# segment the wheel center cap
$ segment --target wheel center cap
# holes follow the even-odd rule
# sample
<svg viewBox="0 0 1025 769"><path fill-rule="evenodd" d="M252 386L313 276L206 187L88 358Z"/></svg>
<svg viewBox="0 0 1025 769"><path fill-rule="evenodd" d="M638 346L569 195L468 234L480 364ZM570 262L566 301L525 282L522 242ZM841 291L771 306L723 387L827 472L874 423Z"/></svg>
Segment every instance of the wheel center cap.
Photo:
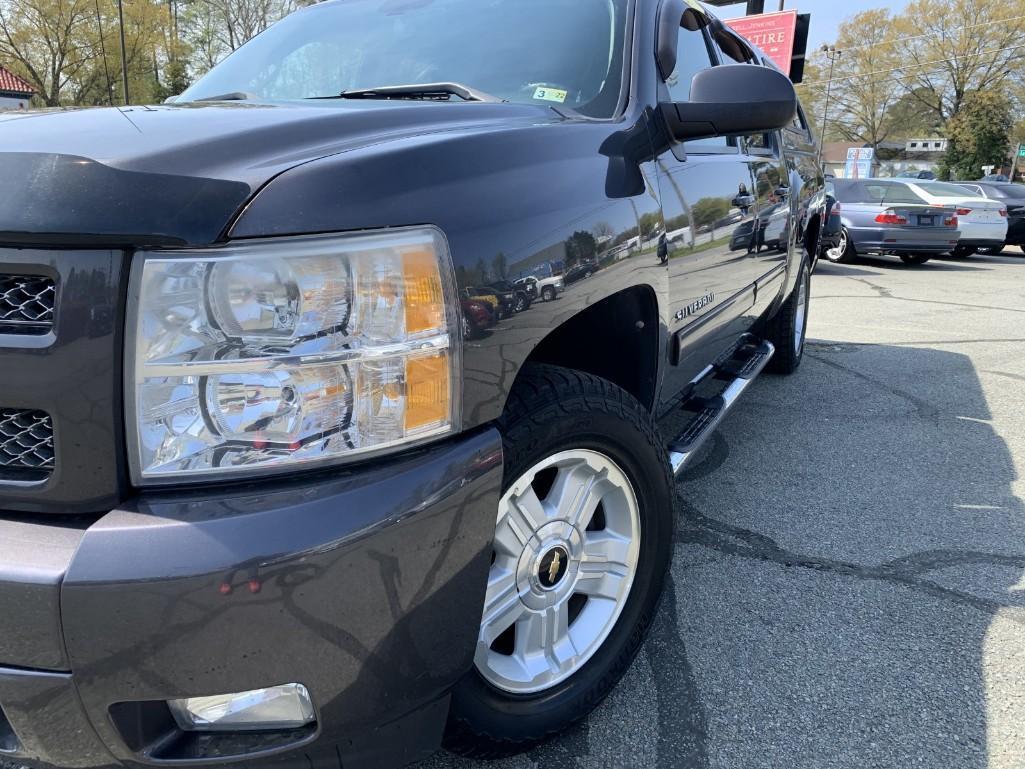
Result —
<svg viewBox="0 0 1025 769"><path fill-rule="evenodd" d="M537 574L538 583L545 589L555 589L563 579L568 569L569 561L568 551L563 546L556 546L546 552L538 561Z"/></svg>

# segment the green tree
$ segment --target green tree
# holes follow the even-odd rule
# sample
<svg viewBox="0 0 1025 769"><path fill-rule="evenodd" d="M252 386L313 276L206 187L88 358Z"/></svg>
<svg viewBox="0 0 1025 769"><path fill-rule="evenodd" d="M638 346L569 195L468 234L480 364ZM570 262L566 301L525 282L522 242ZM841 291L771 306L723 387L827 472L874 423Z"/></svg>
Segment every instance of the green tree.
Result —
<svg viewBox="0 0 1025 769"><path fill-rule="evenodd" d="M691 208L691 216L695 226L699 229L707 227L711 230L713 239L715 234L715 224L729 213L730 206L726 199L719 197L706 197L698 200Z"/></svg>
<svg viewBox="0 0 1025 769"><path fill-rule="evenodd" d="M982 173L982 167L988 165L1001 166L1007 159L1010 133L1014 124L1008 97L996 90L969 92L964 96L961 111L947 122L948 149L940 168L942 178L967 179L978 178Z"/></svg>
<svg viewBox="0 0 1025 769"><path fill-rule="evenodd" d="M642 215L639 221L640 235L643 241L650 238L658 228L661 222L661 217L660 213L650 212Z"/></svg>
<svg viewBox="0 0 1025 769"><path fill-rule="evenodd" d="M594 258L597 253L597 241L595 237L591 232L583 231L578 231L573 233L566 243L567 262L567 266L571 266L583 261Z"/></svg>
<svg viewBox="0 0 1025 769"><path fill-rule="evenodd" d="M927 98L927 94L920 94L912 90L906 92L894 101L888 112L888 119L891 129L890 138L904 140L917 137L943 136L942 124L934 112L922 108L921 100Z"/></svg>

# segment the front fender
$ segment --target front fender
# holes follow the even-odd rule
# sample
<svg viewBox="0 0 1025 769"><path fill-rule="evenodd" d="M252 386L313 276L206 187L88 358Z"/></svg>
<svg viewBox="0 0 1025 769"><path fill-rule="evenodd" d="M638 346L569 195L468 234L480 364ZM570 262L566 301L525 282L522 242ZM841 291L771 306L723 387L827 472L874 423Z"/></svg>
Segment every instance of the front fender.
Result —
<svg viewBox="0 0 1025 769"><path fill-rule="evenodd" d="M624 155L628 152L644 154L637 141L616 141L617 136L645 136L644 117L618 123L566 119L555 115L547 122L417 136L337 154L294 168L272 181L252 200L230 231L232 239L348 231L423 224L437 225L448 237L460 289L502 279L514 280L533 271L558 272L575 259L594 257L606 266L591 278L572 284L553 302L535 301L529 309L501 322L464 345L463 427L470 428L490 422L501 414L520 367L545 336L590 306L618 292L639 285L652 287L659 301L660 327L668 327L668 271L641 234L658 229L661 207L649 158ZM622 174L625 165L640 173Z"/></svg>

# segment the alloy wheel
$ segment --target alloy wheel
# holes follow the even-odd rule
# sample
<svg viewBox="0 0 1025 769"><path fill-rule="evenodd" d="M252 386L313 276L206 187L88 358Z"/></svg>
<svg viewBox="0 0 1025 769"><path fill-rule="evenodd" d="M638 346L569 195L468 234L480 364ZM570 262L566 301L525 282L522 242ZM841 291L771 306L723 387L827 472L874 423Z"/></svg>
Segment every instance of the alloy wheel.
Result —
<svg viewBox="0 0 1025 769"><path fill-rule="evenodd" d="M803 348L805 337L805 328L807 320L808 308L808 281L803 271L802 272L798 289L799 290L794 327L794 350L799 356Z"/></svg>
<svg viewBox="0 0 1025 769"><path fill-rule="evenodd" d="M841 232L840 239L837 247L829 249L826 252L827 258L832 261L836 261L843 257L847 250L848 246L848 234L845 228Z"/></svg>
<svg viewBox="0 0 1025 769"><path fill-rule="evenodd" d="M637 569L641 532L637 498L629 478L610 458L594 450L562 451L534 465L511 485L500 501L491 566L475 660L478 672L492 685L509 693L528 694L551 688L573 675L593 656L611 632L628 598Z"/></svg>

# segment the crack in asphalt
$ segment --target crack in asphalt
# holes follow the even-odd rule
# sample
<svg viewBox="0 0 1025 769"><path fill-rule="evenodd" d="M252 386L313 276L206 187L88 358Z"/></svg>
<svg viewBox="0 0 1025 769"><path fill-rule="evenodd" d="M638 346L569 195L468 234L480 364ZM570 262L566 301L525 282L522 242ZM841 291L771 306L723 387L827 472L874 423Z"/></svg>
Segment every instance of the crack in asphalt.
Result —
<svg viewBox="0 0 1025 769"><path fill-rule="evenodd" d="M904 302L928 304L980 310L989 310L1002 312L1025 313L1025 309L982 305L936 300L920 299L896 296L892 289L876 284L864 278L851 278L856 282L863 284L876 292L877 296L871 297L848 295L832 296L828 295L816 296L817 299L836 298L861 300L878 298L895 300Z"/></svg>
<svg viewBox="0 0 1025 769"><path fill-rule="evenodd" d="M683 502L684 519L675 539L678 544L692 544L730 556L772 563L788 568L798 568L858 579L888 583L913 589L937 598L954 602L991 615L1008 608L1025 608L1025 602L1001 601L981 597L963 590L944 586L923 576L927 573L957 566L993 565L1025 569L1025 555L1006 555L969 550L940 549L923 551L904 556L873 566L832 558L801 553L784 547L768 535L723 522L705 515L688 503ZM1025 627L1025 617L1007 617L1011 621Z"/></svg>
<svg viewBox="0 0 1025 769"><path fill-rule="evenodd" d="M878 296L882 298L894 298L892 289L876 284L864 278L853 278L854 281L862 284L868 287L877 293Z"/></svg>

